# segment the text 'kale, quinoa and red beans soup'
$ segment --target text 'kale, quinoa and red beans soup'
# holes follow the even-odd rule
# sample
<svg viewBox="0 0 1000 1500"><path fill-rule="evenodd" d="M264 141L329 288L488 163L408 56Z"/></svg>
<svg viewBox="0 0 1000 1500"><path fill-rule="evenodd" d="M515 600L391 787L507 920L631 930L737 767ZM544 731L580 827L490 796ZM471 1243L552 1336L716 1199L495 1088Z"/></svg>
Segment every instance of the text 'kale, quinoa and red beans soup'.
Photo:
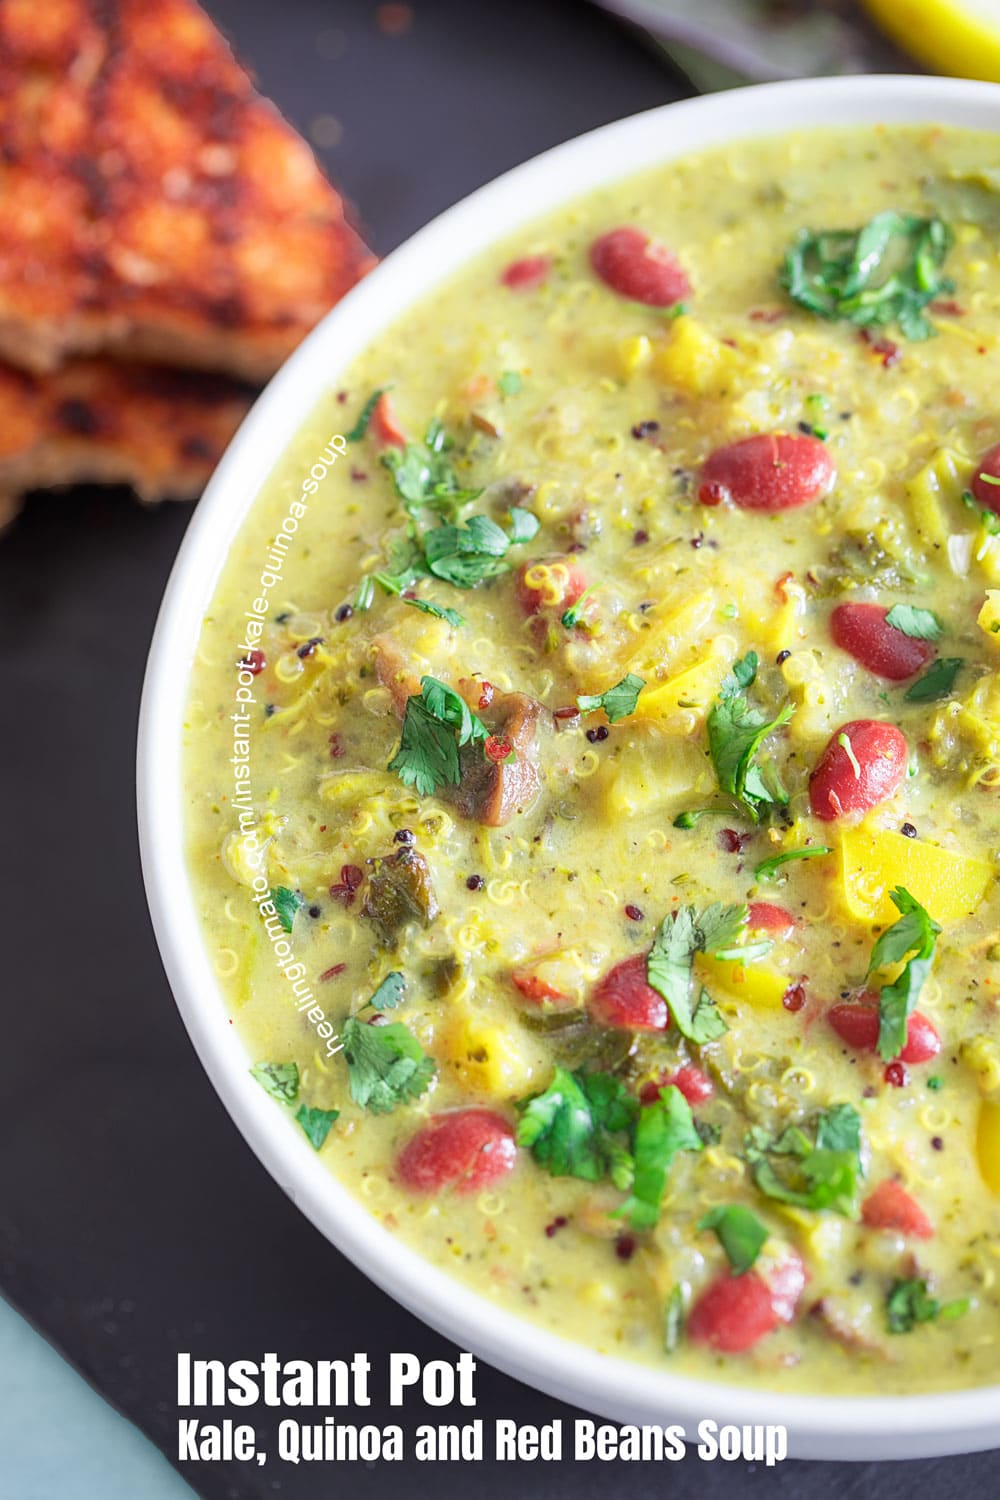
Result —
<svg viewBox="0 0 1000 1500"><path fill-rule="evenodd" d="M233 548L201 639L186 730L191 869L211 953L260 1082L381 1224L493 1302L600 1350L712 1378L807 1391L912 1391L980 1384L1000 1376L1000 915L996 892L1000 771L1000 176L995 135L939 128L856 129L790 135L709 152L602 190L500 245L402 318L337 382L268 482ZM334 432L348 438L290 537L274 541ZM279 570L255 625L262 568Z"/></svg>

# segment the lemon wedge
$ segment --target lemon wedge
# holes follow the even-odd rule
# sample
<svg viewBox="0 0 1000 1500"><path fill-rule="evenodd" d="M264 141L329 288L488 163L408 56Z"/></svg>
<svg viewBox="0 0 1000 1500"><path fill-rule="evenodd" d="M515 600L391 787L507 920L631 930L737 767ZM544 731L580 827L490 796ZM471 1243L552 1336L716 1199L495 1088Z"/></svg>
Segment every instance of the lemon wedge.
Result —
<svg viewBox="0 0 1000 1500"><path fill-rule="evenodd" d="M882 28L896 43L936 72L1000 82L1000 0L864 0L865 6Z"/></svg>

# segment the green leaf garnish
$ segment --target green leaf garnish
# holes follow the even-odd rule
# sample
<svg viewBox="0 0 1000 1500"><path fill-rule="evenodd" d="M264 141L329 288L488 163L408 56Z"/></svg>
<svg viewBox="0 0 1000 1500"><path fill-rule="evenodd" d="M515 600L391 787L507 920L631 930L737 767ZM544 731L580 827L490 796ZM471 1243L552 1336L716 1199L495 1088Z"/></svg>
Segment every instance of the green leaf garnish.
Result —
<svg viewBox="0 0 1000 1500"><path fill-rule="evenodd" d="M586 695L577 697L576 704L581 713L586 714L603 708L610 722L614 723L635 712L639 695L645 685L645 680L630 672L614 686L599 695Z"/></svg>
<svg viewBox="0 0 1000 1500"><path fill-rule="evenodd" d="M912 684L904 695L905 702L923 702L934 701L950 696L958 674L964 665L964 659L943 657L936 660L921 677Z"/></svg>
<svg viewBox="0 0 1000 1500"><path fill-rule="evenodd" d="M403 449L393 448L382 454L382 463L390 471L396 492L408 513L415 517L425 509L452 519L461 506L478 497L482 489L468 489L460 485L449 457L454 445L440 421L433 419L429 424L422 443L408 443Z"/></svg>
<svg viewBox="0 0 1000 1500"><path fill-rule="evenodd" d="M841 1104L819 1114L816 1120L814 1140L801 1127L789 1126L775 1139L758 1127L751 1128L745 1139L745 1151L757 1187L766 1196L779 1201L814 1210L829 1210L856 1219L859 1180L862 1174L860 1151L860 1116L851 1105ZM784 1167L780 1173L774 1159Z"/></svg>
<svg viewBox="0 0 1000 1500"><path fill-rule="evenodd" d="M758 881L768 881L774 878L779 868L788 862L825 856L834 852L830 846L810 846L784 852L760 862L754 869L754 878Z"/></svg>
<svg viewBox="0 0 1000 1500"><path fill-rule="evenodd" d="M881 327L896 321L907 339L924 340L935 332L922 310L938 296L954 290L954 283L940 272L953 240L948 226L939 218L923 218L890 210L878 214L859 230L814 232L803 228L787 253L779 272L781 284L796 303L827 320L847 320L860 327Z"/></svg>
<svg viewBox="0 0 1000 1500"><path fill-rule="evenodd" d="M654 1228L658 1222L663 1194L673 1160L680 1151L702 1151L703 1143L695 1127L690 1104L674 1085L661 1088L658 1100L641 1107L634 1131L633 1148L634 1168L631 1192L618 1214L626 1219L632 1228L642 1231Z"/></svg>
<svg viewBox="0 0 1000 1500"><path fill-rule="evenodd" d="M944 1304L929 1294L927 1281L922 1278L895 1279L886 1298L887 1327L890 1333L897 1334L908 1333L918 1324L934 1321L940 1318L953 1319L961 1316L969 1310L970 1302L968 1298L956 1299Z"/></svg>
<svg viewBox="0 0 1000 1500"><path fill-rule="evenodd" d="M885 967L906 961L903 969L895 981L882 987L879 994L879 1054L886 1063L897 1057L907 1042L907 1019L915 1009L920 992L931 970L937 937L942 929L906 889L900 886L890 892L891 900L901 914L900 919L882 933L873 947L868 969L869 976Z"/></svg>
<svg viewBox="0 0 1000 1500"><path fill-rule="evenodd" d="M323 1109L302 1104L296 1113L295 1117L315 1150L319 1151L323 1145L332 1126L339 1117L339 1111L335 1109Z"/></svg>
<svg viewBox="0 0 1000 1500"><path fill-rule="evenodd" d="M608 1177L623 1190L631 1184L632 1162L628 1146L621 1136L630 1129L639 1111L638 1101L614 1078L606 1073L569 1072L557 1066L550 1084L543 1092L516 1104L521 1116L517 1132L518 1145L530 1150L536 1161L554 1176L571 1176L595 1183Z"/></svg>
<svg viewBox="0 0 1000 1500"><path fill-rule="evenodd" d="M591 584L570 607L565 610L561 617L561 625L567 629L574 629L579 622L582 614L583 606L599 586L598 584Z"/></svg>
<svg viewBox="0 0 1000 1500"><path fill-rule="evenodd" d="M431 573L458 588L469 589L483 581L506 571L509 565L503 560L511 543L507 533L488 517L473 514L464 525L443 524L427 531L422 538L426 563Z"/></svg>
<svg viewBox="0 0 1000 1500"><path fill-rule="evenodd" d="M692 968L695 954L701 951L747 963L766 954L772 946L770 941L738 947L737 940L746 928L749 910L745 904L725 907L716 902L699 916L693 906L681 907L666 916L656 934L647 959L647 981L667 1002L673 1022L684 1036L699 1045L719 1037L729 1028L706 990L702 987L692 1007Z"/></svg>
<svg viewBox="0 0 1000 1500"><path fill-rule="evenodd" d="M269 890L269 896L275 907L281 926L286 933L292 933L295 914L305 903L304 897L299 892L280 886Z"/></svg>
<svg viewBox="0 0 1000 1500"><path fill-rule="evenodd" d="M425 675L421 683L421 693L411 695L406 702L399 749L387 768L397 773L405 785L412 787L422 796L431 795L441 786L459 784L461 774L458 751L463 745L485 741L490 733L477 715L473 714L459 694L436 679Z"/></svg>
<svg viewBox="0 0 1000 1500"><path fill-rule="evenodd" d="M534 513L524 508L515 506L510 509L509 513L511 526L509 535L510 545L517 545L533 540L540 528L540 521Z"/></svg>
<svg viewBox="0 0 1000 1500"><path fill-rule="evenodd" d="M523 386L523 380L521 374L516 371L510 370L502 373L497 382L499 389L503 395L508 397L516 395L520 392Z"/></svg>
<svg viewBox="0 0 1000 1500"><path fill-rule="evenodd" d="M729 1261L734 1274L740 1275L752 1267L769 1236L769 1231L749 1208L739 1204L718 1205L699 1220L698 1228L702 1230L710 1229L715 1232Z"/></svg>
<svg viewBox="0 0 1000 1500"><path fill-rule="evenodd" d="M758 661L756 653L751 652L734 664L732 678L724 682L718 698L709 712L707 724L710 754L721 790L731 795L748 818L757 824L771 805L787 805L788 795L773 769L761 767L756 757L768 736L788 723L794 712L794 705L786 703L773 720L750 705L745 692L756 680Z"/></svg>
<svg viewBox="0 0 1000 1500"><path fill-rule="evenodd" d="M365 403L354 426L345 436L347 442L356 443L362 440L366 434L375 410L381 397L390 387L383 387L375 389Z"/></svg>
<svg viewBox="0 0 1000 1500"><path fill-rule="evenodd" d="M371 1008L380 1013L396 1009L403 1001L405 997L405 980L403 974L397 971L392 971L382 981L367 1003Z"/></svg>
<svg viewBox="0 0 1000 1500"><path fill-rule="evenodd" d="M403 598L402 602L406 605L429 615L443 620L454 628L462 628L465 624L465 618L457 611L449 607L443 607L436 604L431 601L418 598Z"/></svg>
<svg viewBox="0 0 1000 1500"><path fill-rule="evenodd" d="M282 1063L264 1063L255 1064L250 1070L251 1076L274 1098L284 1103L291 1103L297 1098L299 1087L299 1071L296 1062Z"/></svg>
<svg viewBox="0 0 1000 1500"><path fill-rule="evenodd" d="M932 611L905 604L896 604L885 614L886 623L908 637L933 641L939 640L944 635L944 626L938 616Z"/></svg>
<svg viewBox="0 0 1000 1500"><path fill-rule="evenodd" d="M342 1027L342 1052L348 1067L351 1097L360 1106L378 1114L390 1113L400 1104L419 1098L428 1088L436 1072L435 1060L425 1055L419 1043L406 1026L397 1022L385 1025L369 1024L355 1017L349 1017Z"/></svg>

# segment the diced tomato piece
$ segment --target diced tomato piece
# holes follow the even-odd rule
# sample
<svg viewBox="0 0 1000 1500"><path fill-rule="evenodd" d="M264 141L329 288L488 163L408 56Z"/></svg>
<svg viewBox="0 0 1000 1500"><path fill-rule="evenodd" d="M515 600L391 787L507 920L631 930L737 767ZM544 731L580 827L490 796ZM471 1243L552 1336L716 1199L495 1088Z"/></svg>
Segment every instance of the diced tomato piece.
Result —
<svg viewBox="0 0 1000 1500"><path fill-rule="evenodd" d="M702 504L713 506L728 501L743 509L773 512L795 508L814 502L830 492L836 476L835 465L825 444L811 435L756 434L713 451L703 466L698 496Z"/></svg>
<svg viewBox="0 0 1000 1500"><path fill-rule="evenodd" d="M390 398L384 391L379 398L373 411L369 429L378 447L397 447L402 448L406 446L406 436L399 425Z"/></svg>
<svg viewBox="0 0 1000 1500"><path fill-rule="evenodd" d="M677 1088L692 1108L711 1099L714 1094L714 1086L710 1078L699 1068L692 1064L684 1064L673 1072L663 1071L658 1078L647 1081L639 1091L640 1103L647 1104L654 1102L659 1096L661 1089L671 1085Z"/></svg>
<svg viewBox="0 0 1000 1500"><path fill-rule="evenodd" d="M877 1047L879 1031L879 1018L877 998L834 1004L827 1013L827 1019L832 1028L846 1044L856 1050L874 1052ZM911 1064L928 1061L940 1051L940 1038L936 1029L927 1017L918 1011L907 1018L907 1041L898 1057L900 1061Z"/></svg>
<svg viewBox="0 0 1000 1500"><path fill-rule="evenodd" d="M544 608L562 612L577 602L589 586L587 577L575 559L570 556L527 563L519 570L516 580L516 592L519 605L527 615L534 615Z"/></svg>
<svg viewBox="0 0 1000 1500"><path fill-rule="evenodd" d="M867 670L875 675L890 681L900 681L914 675L935 655L935 648L930 641L910 637L886 622L889 609L878 604L849 602L838 605L831 614L830 628L833 641Z"/></svg>
<svg viewBox="0 0 1000 1500"><path fill-rule="evenodd" d="M437 1114L410 1138L398 1157L397 1166L400 1177L406 1186L417 1192L437 1192L449 1187L462 1194L476 1191L506 1176L516 1163L517 1150L513 1130L503 1117L487 1109L472 1108Z"/></svg>
<svg viewBox="0 0 1000 1500"><path fill-rule="evenodd" d="M693 290L686 272L673 252L637 228L628 226L609 231L593 241L590 251L590 259L593 270L602 281L622 297L655 307L670 306L690 296Z"/></svg>
<svg viewBox="0 0 1000 1500"><path fill-rule="evenodd" d="M510 263L500 275L502 284L513 290L527 290L536 288L546 280L551 269L552 257L544 255L520 258Z"/></svg>
<svg viewBox="0 0 1000 1500"><path fill-rule="evenodd" d="M971 487L976 500L984 507L1000 515L1000 484L990 483L989 478L1000 479L1000 442L984 454L978 463Z"/></svg>
<svg viewBox="0 0 1000 1500"><path fill-rule="evenodd" d="M782 933L787 936L791 933L797 923L794 915L783 906L773 903L757 901L748 903L748 925L751 929Z"/></svg>
<svg viewBox="0 0 1000 1500"><path fill-rule="evenodd" d="M894 1230L913 1238L928 1239L934 1236L934 1228L924 1211L913 1197L896 1181L889 1179L880 1183L863 1202L861 1213L862 1221L867 1227L879 1230Z"/></svg>
<svg viewBox="0 0 1000 1500"><path fill-rule="evenodd" d="M664 1031L670 1024L669 1009L663 997L648 984L646 977L646 956L642 954L622 961L613 967L598 983L589 1000L588 1009L593 1019L599 1024L607 1027L649 1032Z"/></svg>
<svg viewBox="0 0 1000 1500"><path fill-rule="evenodd" d="M525 969L512 971L511 977L513 984L526 999L541 1004L547 1002L565 1005L571 998L554 985L535 972Z"/></svg>
<svg viewBox="0 0 1000 1500"><path fill-rule="evenodd" d="M846 814L869 811L894 794L906 777L908 750L906 739L897 727L886 722L866 719L847 722L832 735L812 773L809 786L811 811L821 820L830 821Z"/></svg>
<svg viewBox="0 0 1000 1500"><path fill-rule="evenodd" d="M687 1320L686 1333L693 1342L706 1344L724 1353L743 1353L777 1328L781 1320L776 1310L769 1286L751 1269L738 1276L723 1274L716 1278L697 1299Z"/></svg>

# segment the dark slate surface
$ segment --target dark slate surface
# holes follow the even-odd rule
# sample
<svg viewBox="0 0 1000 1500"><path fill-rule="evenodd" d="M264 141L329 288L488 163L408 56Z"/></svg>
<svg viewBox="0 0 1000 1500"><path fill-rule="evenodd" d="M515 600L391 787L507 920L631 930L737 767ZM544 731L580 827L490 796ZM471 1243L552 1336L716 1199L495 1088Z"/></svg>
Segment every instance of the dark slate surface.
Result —
<svg viewBox="0 0 1000 1500"><path fill-rule="evenodd" d="M244 1146L200 1070L173 1007L152 940L140 881L133 813L134 732L143 663L160 593L189 517L185 508L142 511L119 493L80 492L35 500L0 548L0 659L3 670L5 1064L0 1092L0 1286L101 1390L172 1456L174 1443L173 1362L177 1348L227 1360L275 1350L283 1357L331 1357L364 1348L378 1369L390 1348L436 1358L449 1348L375 1289L301 1218ZM584 129L676 97L680 90L633 35L574 0L418 0L410 33L390 39L375 26L375 5L356 0L214 0L209 7L288 115L304 130L319 116L333 116L344 132L325 160L358 205L374 246L383 254L438 211L502 170ZM994 1459L985 1456L923 1464L853 1467L791 1464L772 1474L733 1465L542 1465L477 1467L473 1481L482 1496L562 1497L763 1495L811 1500L836 1494L894 1500L917 1488L942 1500L996 1483ZM347 1494L360 1500L411 1492L458 1500L471 1481L461 1466L356 1466L345 1472L272 1464L263 1470L224 1464L185 1473L205 1500L249 1500L280 1493L296 1500ZM544 1422L562 1410L526 1388L484 1368L478 1382L479 1414ZM369 1420L392 1419L376 1399Z"/></svg>

